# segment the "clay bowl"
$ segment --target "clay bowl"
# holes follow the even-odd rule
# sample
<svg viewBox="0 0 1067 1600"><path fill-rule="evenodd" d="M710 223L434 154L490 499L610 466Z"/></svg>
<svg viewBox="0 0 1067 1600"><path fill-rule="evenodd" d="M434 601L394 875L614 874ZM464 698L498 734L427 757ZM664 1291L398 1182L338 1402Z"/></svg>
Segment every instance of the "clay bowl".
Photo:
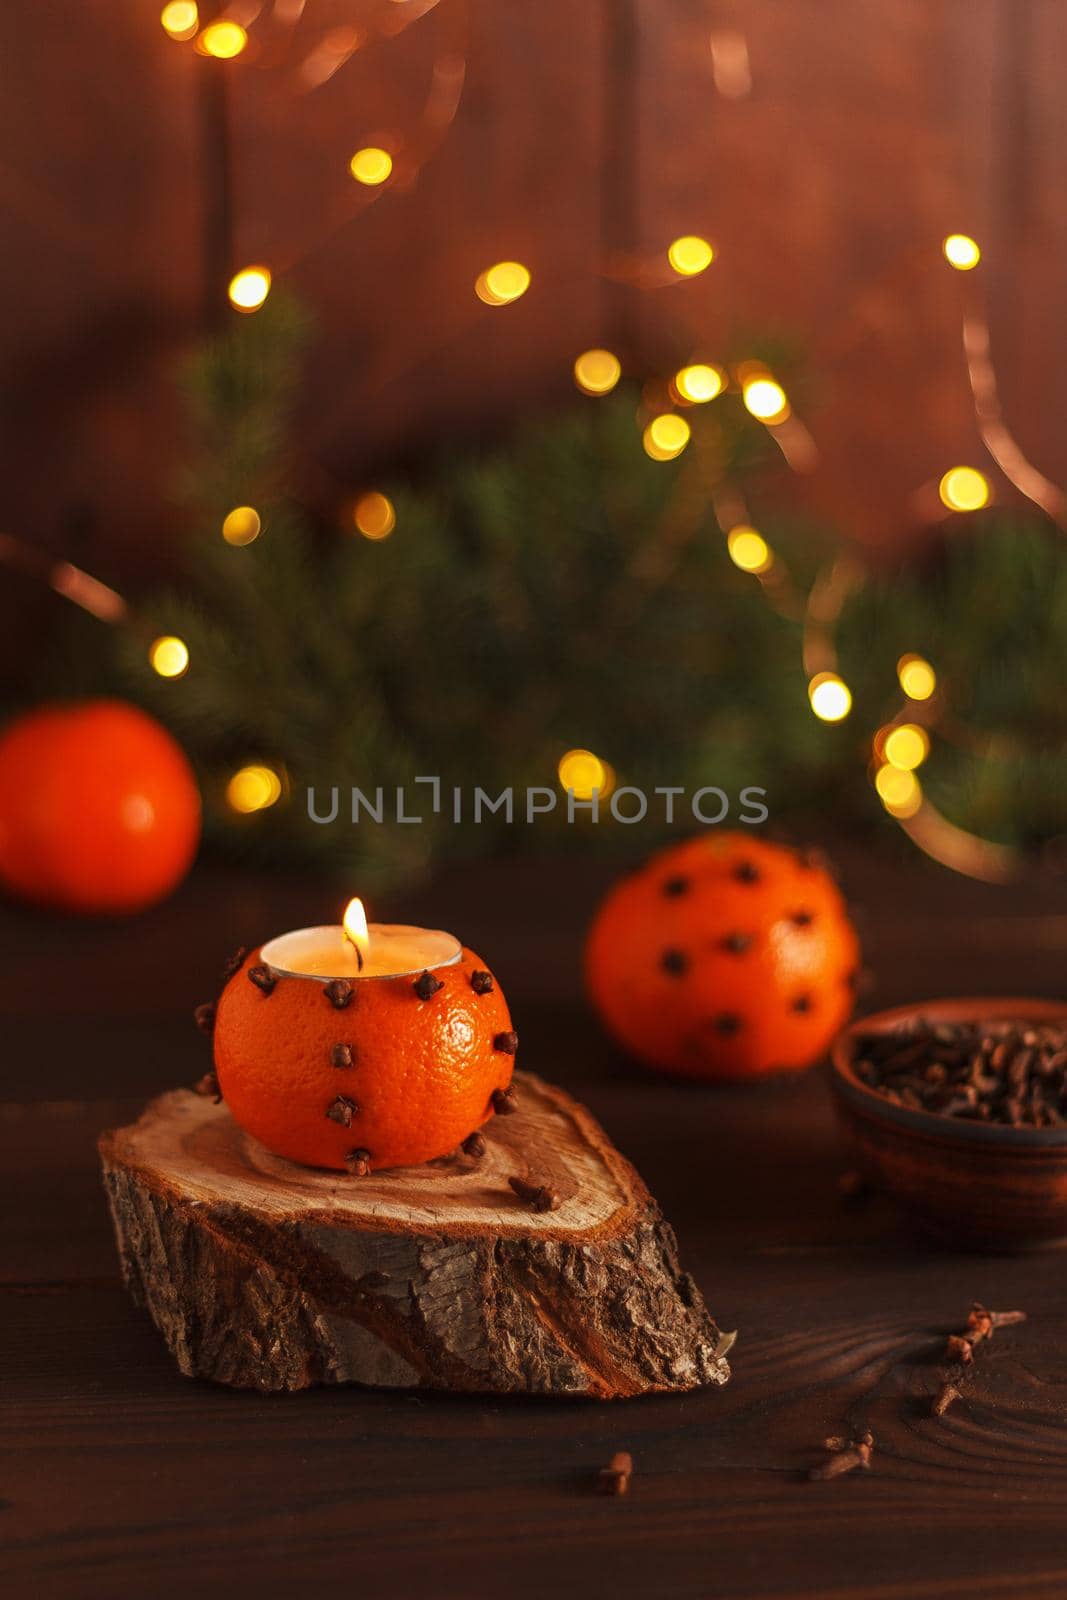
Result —
<svg viewBox="0 0 1067 1600"><path fill-rule="evenodd" d="M887 1031L918 1015L934 1022L985 1021L1015 1019L1067 1024L1067 1004L1027 999L975 998L936 1001L893 1009L854 1021L836 1040L832 1052L832 1082L841 1118L855 1147L859 1166L873 1184L893 1195L915 1218L940 1236L977 1249L1016 1250L1067 1238L1067 1128L1020 1128L955 1119L891 1103L861 1081L851 1068L858 1035Z"/></svg>

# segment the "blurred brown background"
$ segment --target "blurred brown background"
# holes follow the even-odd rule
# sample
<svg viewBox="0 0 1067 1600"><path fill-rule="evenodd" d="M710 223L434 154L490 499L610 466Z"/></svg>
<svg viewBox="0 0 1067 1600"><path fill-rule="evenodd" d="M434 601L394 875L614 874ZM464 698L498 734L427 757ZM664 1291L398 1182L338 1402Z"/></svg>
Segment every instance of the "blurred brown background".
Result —
<svg viewBox="0 0 1067 1600"><path fill-rule="evenodd" d="M691 352L711 356L742 328L795 334L813 375L802 409L823 453L809 492L848 534L873 545L904 536L911 492L956 461L981 461L960 350L961 279L940 258L941 237L957 229L976 236L1008 419L1031 459L1054 476L1067 469L1062 428L1067 322L1059 314L1067 212L1067 99L1061 92L1067 13L1057 0L520 0L267 0L226 10L250 26L250 48L234 62L209 61L163 33L157 0L7 0L0 13L0 191L7 221L1 324L3 527L124 583L159 571L181 530L169 498L182 447L173 376L180 350L226 311L225 284L232 267L262 260L311 303L319 329L301 425L312 497L338 501L383 461L416 456L426 443L572 398L571 364L581 349L606 342L643 374ZM701 279L637 288L677 233L711 237L719 259ZM483 307L471 290L480 269L511 256L531 267L532 291L505 312ZM382 192L358 189L346 167L355 148L379 141L398 153L394 180Z"/></svg>

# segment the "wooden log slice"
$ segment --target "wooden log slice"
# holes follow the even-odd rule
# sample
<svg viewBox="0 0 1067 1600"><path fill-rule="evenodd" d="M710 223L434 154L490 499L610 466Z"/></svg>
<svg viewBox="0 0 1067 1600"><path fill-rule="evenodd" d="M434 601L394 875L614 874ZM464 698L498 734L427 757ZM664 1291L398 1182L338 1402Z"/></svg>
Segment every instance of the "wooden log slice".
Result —
<svg viewBox="0 0 1067 1600"><path fill-rule="evenodd" d="M294 1390L319 1383L615 1398L726 1382L728 1336L720 1335L693 1280L679 1266L674 1236L640 1179L581 1105L532 1075L515 1073L519 1114L491 1119L481 1160L461 1153L427 1165L356 1177L297 1166L270 1154L237 1126L225 1106L184 1089L154 1099L136 1124L103 1134L100 1149L125 1282L156 1324L184 1374L262 1390ZM547 1196L523 1199L508 1184L550 1192L556 1209L537 1211Z"/></svg>

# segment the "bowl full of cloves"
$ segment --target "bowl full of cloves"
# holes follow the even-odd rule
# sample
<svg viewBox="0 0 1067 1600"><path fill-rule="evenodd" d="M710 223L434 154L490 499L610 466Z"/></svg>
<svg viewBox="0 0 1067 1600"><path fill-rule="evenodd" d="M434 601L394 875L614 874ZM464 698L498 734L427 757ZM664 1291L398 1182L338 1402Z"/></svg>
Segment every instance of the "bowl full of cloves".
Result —
<svg viewBox="0 0 1067 1600"><path fill-rule="evenodd" d="M839 1112L853 1145L860 1170L873 1186L889 1192L917 1219L941 1236L982 1250L1022 1249L1067 1238L1067 1004L1029 999L974 998L933 1001L887 1011L854 1021L836 1040L832 1054L832 1081Z"/></svg>

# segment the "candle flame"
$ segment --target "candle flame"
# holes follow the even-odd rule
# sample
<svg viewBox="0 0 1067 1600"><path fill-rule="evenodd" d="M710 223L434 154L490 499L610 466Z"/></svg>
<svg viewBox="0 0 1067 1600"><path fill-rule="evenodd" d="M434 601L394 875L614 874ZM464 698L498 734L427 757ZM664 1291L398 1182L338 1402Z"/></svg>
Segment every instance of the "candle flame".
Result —
<svg viewBox="0 0 1067 1600"><path fill-rule="evenodd" d="M357 897L349 901L343 916L344 935L355 948L359 969L362 970L365 957L369 950L369 934L365 910L361 899Z"/></svg>

